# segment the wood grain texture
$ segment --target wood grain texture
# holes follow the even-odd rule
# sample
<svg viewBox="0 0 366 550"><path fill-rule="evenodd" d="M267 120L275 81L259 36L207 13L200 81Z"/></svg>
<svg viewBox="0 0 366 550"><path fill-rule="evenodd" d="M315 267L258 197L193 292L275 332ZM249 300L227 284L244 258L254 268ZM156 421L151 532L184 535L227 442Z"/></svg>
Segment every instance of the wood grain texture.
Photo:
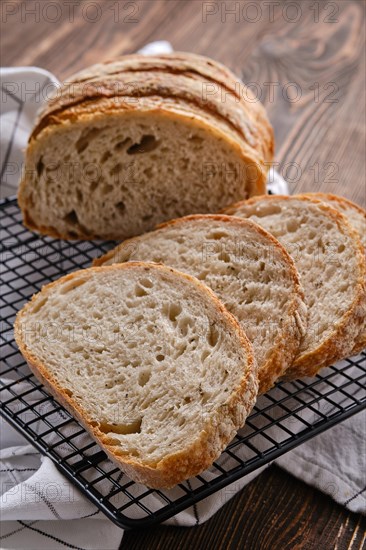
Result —
<svg viewBox="0 0 366 550"><path fill-rule="evenodd" d="M204 524L193 528L158 526L147 530L126 532L122 540L120 550L169 550L173 548L179 550L205 548L219 550L311 550L315 549L328 550L362 550L365 539L366 519L346 511L335 503L328 497L292 478L273 465L234 497Z"/></svg>
<svg viewBox="0 0 366 550"><path fill-rule="evenodd" d="M2 3L0 24L2 65L38 65L53 72L61 79L90 64L135 51L151 40L168 39L176 50L187 50L211 56L225 63L256 89L267 106L276 137L276 157L281 172L290 179L292 191L320 191L338 193L366 206L365 147L365 2L356 0L316 1L257 1L257 12L253 1L149 0L116 0L76 1L70 13L69 5L61 0L15 0ZM207 524L194 528L157 527L149 530L125 533L121 549L193 549L198 548L260 550L314 549L329 550L361 550L365 544L365 520L335 504L332 500L275 468L270 468L229 502ZM60 6L58 13L44 7L57 1ZM87 4L98 4L101 12L95 13ZM301 94L295 102L294 93L299 90Z"/></svg>

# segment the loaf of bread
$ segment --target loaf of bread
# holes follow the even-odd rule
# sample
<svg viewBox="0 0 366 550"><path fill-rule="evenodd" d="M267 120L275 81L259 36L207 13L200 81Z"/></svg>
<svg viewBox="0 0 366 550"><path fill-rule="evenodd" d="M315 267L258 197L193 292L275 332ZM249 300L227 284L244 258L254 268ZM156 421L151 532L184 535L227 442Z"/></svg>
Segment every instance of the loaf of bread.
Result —
<svg viewBox="0 0 366 550"><path fill-rule="evenodd" d="M299 353L292 366L286 373L286 378L295 378L314 375L319 369L351 354L358 337L364 328L366 303L365 258L359 238L348 222L345 216L331 206L305 195L293 196L267 196L257 197L234 205L224 210L228 214L244 218L249 218L260 224L274 235L287 249L292 256L298 269L305 294L305 301L308 307L308 329L300 347Z"/></svg>
<svg viewBox="0 0 366 550"><path fill-rule="evenodd" d="M21 351L32 370L50 391L87 429L116 464L133 479L155 488L170 487L210 466L244 423L255 402L258 387L256 367L250 343L234 318L221 304L211 290L194 278L163 266L140 263L129 263L122 265L82 270L66 276L44 287L18 314L15 325L15 337Z"/></svg>
<svg viewBox="0 0 366 550"><path fill-rule="evenodd" d="M239 321L253 345L255 355L259 369L260 393L267 391L292 363L297 354L299 345L306 328L306 309L297 271L292 260L278 241L253 222L225 216L203 215L194 215L170 221L154 231L129 240L95 261L95 265L108 265L131 260L160 262L195 276L210 287Z"/></svg>
<svg viewBox="0 0 366 550"><path fill-rule="evenodd" d="M359 236L366 255L366 211L358 205L347 199L336 195L323 193L306 193L307 196L320 200L329 204L345 215L352 226L357 232ZM363 327L360 333L355 340L355 344L351 352L352 356L360 352L366 348L366 311L365 309Z"/></svg>
<svg viewBox="0 0 366 550"><path fill-rule="evenodd" d="M249 90L223 65L207 58L192 54L175 53L157 56L132 55L91 67L68 80L43 110L31 134L26 152L25 168L19 190L18 200L26 227L44 234L65 239L120 239L143 233L163 221L186 214L214 212L235 201L265 192L266 175L273 156L273 133L263 107L253 99Z"/></svg>

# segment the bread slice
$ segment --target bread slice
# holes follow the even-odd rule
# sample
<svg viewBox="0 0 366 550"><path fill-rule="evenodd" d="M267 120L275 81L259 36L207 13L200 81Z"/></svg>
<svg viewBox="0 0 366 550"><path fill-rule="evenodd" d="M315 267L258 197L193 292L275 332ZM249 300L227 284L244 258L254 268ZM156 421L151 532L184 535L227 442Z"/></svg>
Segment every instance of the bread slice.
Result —
<svg viewBox="0 0 366 550"><path fill-rule="evenodd" d="M355 232L342 214L329 205L304 195L293 196L261 196L242 202L225 209L226 213L255 221L272 233L287 249L292 256L299 271L305 294L305 298L308 308L308 329L293 365L286 373L287 378L315 375L319 369L349 355L352 351L357 337L364 323L366 298L365 279L365 260L361 244Z"/></svg>
<svg viewBox="0 0 366 550"><path fill-rule="evenodd" d="M353 228L357 231L366 255L366 211L358 205L347 199L336 195L324 193L306 193L305 195L322 201L329 204L345 215ZM352 356L357 354L366 348L366 312L365 310L363 326L360 333L355 340L355 344L351 352Z"/></svg>
<svg viewBox="0 0 366 550"><path fill-rule="evenodd" d="M127 56L115 61L96 65L71 78L43 110L30 137L26 153L25 168L19 190L18 199L26 226L41 233L66 239L89 238L120 239L145 232L164 220L191 213L214 212L230 203L265 191L266 174L273 157L273 133L263 107L256 101L252 101L250 93L227 68L216 62L201 56L174 53L160 56Z"/></svg>
<svg viewBox="0 0 366 550"><path fill-rule="evenodd" d="M366 212L363 208L351 201L343 197L333 194L316 192L318 193L305 193L304 195L327 203L335 208L347 217L348 220L351 225L358 233L362 244L366 251Z"/></svg>
<svg viewBox="0 0 366 550"><path fill-rule="evenodd" d="M250 343L236 321L207 287L194 278L166 267L139 263L130 263L111 267L91 268L70 274L46 286L18 313L15 324L15 337L20 350L34 373L57 399L79 420L118 466L133 479L155 488L170 487L200 472L212 464L245 421L255 402L258 387L256 367Z"/></svg>
<svg viewBox="0 0 366 550"><path fill-rule="evenodd" d="M194 215L171 221L154 231L125 242L95 262L96 265L106 265L133 260L160 262L193 275L208 285L218 296L229 310L239 321L253 345L259 369L260 393L264 392L271 388L278 377L284 373L294 359L306 327L306 310L297 272L291 259L281 245L270 235L252 222L224 216Z"/></svg>

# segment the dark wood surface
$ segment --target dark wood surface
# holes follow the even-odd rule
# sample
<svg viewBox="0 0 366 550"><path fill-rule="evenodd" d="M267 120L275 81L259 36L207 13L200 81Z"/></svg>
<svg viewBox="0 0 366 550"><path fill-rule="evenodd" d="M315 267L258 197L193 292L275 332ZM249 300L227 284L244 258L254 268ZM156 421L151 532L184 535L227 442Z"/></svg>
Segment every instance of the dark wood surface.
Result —
<svg viewBox="0 0 366 550"><path fill-rule="evenodd" d="M348 512L321 493L299 482L273 465L264 472L240 493L224 506L209 520L203 525L191 528L160 526L137 532L133 531L125 532L120 550L138 550L142 549L165 550L201 549L230 550L242 549L247 550L325 550L329 549L342 550L362 550L365 540L366 518Z"/></svg>
<svg viewBox="0 0 366 550"><path fill-rule="evenodd" d="M292 191L322 190L339 193L365 206L366 201L365 154L365 3L361 0L276 2L148 0L53 1L13 0L1 3L1 62L3 66L35 65L50 70L61 79L90 64L122 54L134 52L149 41L160 39L170 40L176 50L188 50L212 56L227 64L255 90L267 107L276 135L276 159L280 171L291 183ZM361 550L365 542L365 520L347 511L319 492L272 466L228 503L207 523L199 527L183 528L160 526L144 531L132 531L124 535L121 549L242 548L246 550L309 549Z"/></svg>

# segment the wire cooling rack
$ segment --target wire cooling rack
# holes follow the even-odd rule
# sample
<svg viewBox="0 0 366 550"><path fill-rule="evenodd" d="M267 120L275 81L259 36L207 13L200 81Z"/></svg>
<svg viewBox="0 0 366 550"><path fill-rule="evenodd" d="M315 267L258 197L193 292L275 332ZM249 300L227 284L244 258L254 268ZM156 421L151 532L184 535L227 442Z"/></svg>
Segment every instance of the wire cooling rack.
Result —
<svg viewBox="0 0 366 550"><path fill-rule="evenodd" d="M108 517L119 526L125 528L148 525L166 520L217 491L217 497L225 501L238 489L235 482L302 443L366 407L365 385L366 381L366 357L365 353L324 370L316 378L289 383L281 383L268 393L260 398L245 426L209 470L171 490L152 490L131 481L107 459L106 455L71 415L53 399L31 373L17 349L13 336L13 325L15 314L42 285L73 270L89 266L93 258L100 255L112 246L113 242L66 242L40 237L28 231L22 226L20 213L15 199L6 199L0 203L3 227L1 236L2 284L1 347L3 360L1 374L1 414L41 452L51 458L64 475L68 478Z"/></svg>

